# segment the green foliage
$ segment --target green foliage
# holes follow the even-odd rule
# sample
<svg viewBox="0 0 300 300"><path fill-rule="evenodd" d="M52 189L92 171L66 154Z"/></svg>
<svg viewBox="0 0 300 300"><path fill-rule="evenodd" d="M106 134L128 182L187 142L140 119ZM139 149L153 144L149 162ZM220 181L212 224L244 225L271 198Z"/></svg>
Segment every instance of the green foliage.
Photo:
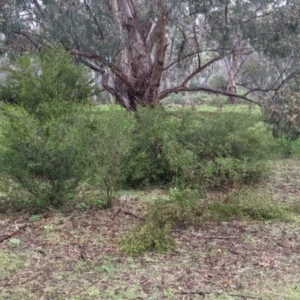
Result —
<svg viewBox="0 0 300 300"><path fill-rule="evenodd" d="M294 145L296 140L300 138L300 103L299 80L299 75L288 81L286 86L282 87L275 95L272 102L264 108L264 114L265 122L271 124L273 136L277 139L277 143L278 145L277 149L286 157L290 156L293 152Z"/></svg>
<svg viewBox="0 0 300 300"><path fill-rule="evenodd" d="M15 246L17 246L21 244L21 243L20 239L15 238L11 238L9 241L9 244Z"/></svg>
<svg viewBox="0 0 300 300"><path fill-rule="evenodd" d="M80 210L86 210L88 207L86 203L82 202L78 203L77 202L76 208Z"/></svg>
<svg viewBox="0 0 300 300"><path fill-rule="evenodd" d="M300 92L299 87L300 77L296 75L296 77L289 81L287 85L283 87L278 91L276 93L272 102L266 107L264 111L265 121L272 125L272 131L275 138L284 137L291 140L297 140L300 136Z"/></svg>
<svg viewBox="0 0 300 300"><path fill-rule="evenodd" d="M226 103L226 98L225 96L217 95L209 95L205 101L205 104L210 106L217 107L221 110Z"/></svg>
<svg viewBox="0 0 300 300"><path fill-rule="evenodd" d="M214 74L209 78L209 85L214 89L219 89L221 90L222 88L227 86L227 80L223 73L219 72Z"/></svg>
<svg viewBox="0 0 300 300"><path fill-rule="evenodd" d="M85 174L85 146L82 141L78 138L79 132L79 128L75 126L75 116L69 113L68 117L70 124L65 119L58 119L45 122L40 122L33 116L20 107L6 104L1 107L2 120L0 124L1 130L0 162L1 170L7 175L6 179L15 182L10 191L10 196L14 198L14 195L19 197L20 190L26 191L29 195L23 194L22 197L29 200L21 203L31 206L31 209L39 211L49 206L59 207L63 204L69 193L73 191Z"/></svg>
<svg viewBox="0 0 300 300"><path fill-rule="evenodd" d="M42 210L50 206L58 207L62 205L86 174L86 147L82 138L79 115L84 108L83 103L87 102L91 89L88 84L89 80L84 70L73 63L69 55L63 49L46 51L32 55L26 55L16 58L14 66L10 70L0 90L0 98L6 103L1 106L1 115L0 130L1 134L0 161L0 167L11 187L8 192L10 197L14 199L16 206L26 207L36 211Z"/></svg>
<svg viewBox="0 0 300 300"><path fill-rule="evenodd" d="M260 116L255 116L245 113L214 113L206 114L188 111L183 111L172 114L158 108L152 109L140 108L136 115L136 121L132 135L132 143L126 160L123 165L123 172L126 176L126 184L131 187L154 185L163 185L173 183L179 184L215 186L234 183L249 184L259 181L264 175L266 170L266 164L261 161L267 155L267 151L274 142L272 137L267 130L264 123L260 121Z"/></svg>
<svg viewBox="0 0 300 300"><path fill-rule="evenodd" d="M119 239L119 247L121 251L130 254L139 254L148 251L171 251L175 246L175 242L170 231L177 227L195 224L202 213L202 207L200 204L201 195L197 191L188 189L180 189L176 187L170 189L168 195L159 200L153 207L149 209L145 216L145 221L141 224L139 224L128 233Z"/></svg>
<svg viewBox="0 0 300 300"><path fill-rule="evenodd" d="M135 227L127 234L119 238L118 242L119 248L122 252L133 255L143 253L149 251L168 251L172 250L175 246L175 242L171 234L171 230L170 226L158 227L156 223L147 222L137 228Z"/></svg>
<svg viewBox="0 0 300 300"><path fill-rule="evenodd" d="M80 135L85 147L85 161L88 165L88 171L87 175L89 179L88 182L94 186L98 187L100 191L98 202L103 201L105 207L111 207L116 192L125 178L125 173L120 171L124 160L129 150L130 140L130 131L133 124L133 118L125 111L114 111L114 110L102 112L89 110L81 113L81 118L79 122Z"/></svg>
<svg viewBox="0 0 300 300"><path fill-rule="evenodd" d="M195 180L203 184L213 186L217 186L227 184L232 184L235 182L248 184L257 181L263 177L267 166L260 160L267 155L267 150L273 142L273 140L262 122L260 122L259 116L254 116L244 113L213 113L211 114L192 114L187 118L183 124L180 136L182 147L189 150L193 153L195 158L194 165L185 175L191 180Z"/></svg>
<svg viewBox="0 0 300 300"><path fill-rule="evenodd" d="M127 185L132 186L162 185L169 183L178 176L182 166L192 163L190 157L177 141L177 137L180 129L180 121L165 111L160 107L155 109L143 108L139 108L135 116L135 122L132 133L132 143L127 158L124 162L123 167L123 171L127 176L126 181Z"/></svg>
<svg viewBox="0 0 300 300"><path fill-rule="evenodd" d="M178 104L183 105L185 102L184 95L181 93L173 93L166 99L167 103Z"/></svg>
<svg viewBox="0 0 300 300"><path fill-rule="evenodd" d="M261 194L254 190L250 189L245 189L229 196L223 201L216 201L209 203L205 212L203 216L203 220L228 221L236 219L257 220L274 220L287 221L291 220L291 216L289 210L289 208L280 203L274 203L267 194Z"/></svg>
<svg viewBox="0 0 300 300"><path fill-rule="evenodd" d="M4 83L0 88L0 100L6 102L13 103L22 106L25 110L39 119L57 118L68 113L68 108L71 104L78 103L83 103L87 101L92 91L87 74L83 67L73 63L72 58L68 53L61 48L31 54L27 54L19 57L15 57L13 64L7 71Z"/></svg>
<svg viewBox="0 0 300 300"><path fill-rule="evenodd" d="M300 154L299 148L300 140L292 140L288 138L284 137L278 137L277 139L276 137L276 142L270 149L270 155L276 158L281 157L286 158L292 155L293 154Z"/></svg>
<svg viewBox="0 0 300 300"><path fill-rule="evenodd" d="M33 215L28 219L31 221L39 221L41 217L39 216L41 215Z"/></svg>
<svg viewBox="0 0 300 300"><path fill-rule="evenodd" d="M169 189L168 195L159 200L155 205L146 215L146 219L156 223L160 228L169 224L172 228L177 227L184 227L188 225L193 225L197 223L198 217L202 214L203 206L201 200L203 196L198 190L194 190L186 188L181 188L175 187Z"/></svg>

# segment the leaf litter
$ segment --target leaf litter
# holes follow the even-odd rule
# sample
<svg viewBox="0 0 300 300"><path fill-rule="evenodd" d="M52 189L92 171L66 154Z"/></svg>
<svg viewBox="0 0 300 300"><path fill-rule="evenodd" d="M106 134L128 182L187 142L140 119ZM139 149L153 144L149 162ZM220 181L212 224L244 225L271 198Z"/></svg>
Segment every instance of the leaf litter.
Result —
<svg viewBox="0 0 300 300"><path fill-rule="evenodd" d="M88 209L61 213L53 212L32 219L27 215L0 216L0 239L16 231L19 223L27 226L12 235L21 243L9 243L9 238L0 243L0 299L155 299L300 299L300 231L298 222L277 222L233 221L206 224L199 229L186 228L174 230L177 246L172 253L147 253L137 256L128 256L120 252L117 247L117 238L137 222L136 216L142 216L145 209L142 193L138 196L119 197L114 207L110 210ZM277 163L268 181L261 184L257 189L272 194L277 201L300 201L300 161L286 160Z"/></svg>

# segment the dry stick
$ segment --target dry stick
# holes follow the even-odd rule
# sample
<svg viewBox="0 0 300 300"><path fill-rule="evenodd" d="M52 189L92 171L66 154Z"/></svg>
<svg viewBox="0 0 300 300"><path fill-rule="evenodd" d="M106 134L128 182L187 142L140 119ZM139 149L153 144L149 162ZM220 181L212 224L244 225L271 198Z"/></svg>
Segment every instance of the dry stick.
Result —
<svg viewBox="0 0 300 300"><path fill-rule="evenodd" d="M188 292L182 291L184 292L179 292L176 294L189 295L197 295L204 296L214 294L210 292L197 291L193 292ZM230 294L228 294L228 296L235 297L250 299L262 299L262 298L246 295Z"/></svg>
<svg viewBox="0 0 300 300"><path fill-rule="evenodd" d="M118 209L117 214L119 213L123 213L123 214L131 216L142 221L145 221L145 219L134 214L130 212L126 211L119 210Z"/></svg>
<svg viewBox="0 0 300 300"><path fill-rule="evenodd" d="M184 292L178 292L178 294L187 295L198 295L206 297L204 296L208 295L213 293L200 291L194 292L186 292L182 291Z"/></svg>
<svg viewBox="0 0 300 300"><path fill-rule="evenodd" d="M231 294L227 294L232 297L236 297L248 299L256 299L260 300L263 298L257 297L256 297L248 295L243 295Z"/></svg>
<svg viewBox="0 0 300 300"><path fill-rule="evenodd" d="M218 239L225 240L236 239L240 237L238 236L204 236L199 234L193 233L191 232L192 235L198 238L203 239ZM180 232L180 231L183 232L185 231L179 229L178 231L178 229L175 231Z"/></svg>
<svg viewBox="0 0 300 300"><path fill-rule="evenodd" d="M236 239L240 237L236 236L229 237L215 236L203 236L194 234L192 234L198 238L205 239L223 239L221 240Z"/></svg>
<svg viewBox="0 0 300 300"><path fill-rule="evenodd" d="M0 243L1 243L6 240L10 238L21 231L22 230L26 228L27 226L27 224L22 224L16 227L18 228L18 229L12 233L8 235L1 239L0 238Z"/></svg>

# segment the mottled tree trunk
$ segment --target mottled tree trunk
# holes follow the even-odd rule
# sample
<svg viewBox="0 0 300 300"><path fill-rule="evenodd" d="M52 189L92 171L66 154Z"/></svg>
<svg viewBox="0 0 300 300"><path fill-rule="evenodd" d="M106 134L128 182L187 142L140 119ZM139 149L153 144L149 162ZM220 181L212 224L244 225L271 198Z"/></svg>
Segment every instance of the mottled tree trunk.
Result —
<svg viewBox="0 0 300 300"><path fill-rule="evenodd" d="M236 84L234 76L232 76L232 77L228 79L226 89L227 92L231 93L236 94L237 90L236 88ZM227 98L227 102L230 104L235 104L236 102L236 98L233 96L228 96Z"/></svg>
<svg viewBox="0 0 300 300"><path fill-rule="evenodd" d="M119 74L115 73L113 77L114 83L114 88L110 92L114 93L118 103L127 108L134 111L137 105L153 106L159 102L159 91L165 57L165 53L167 45L166 40L166 29L167 19L164 12L163 1L157 0L158 18L155 27L152 31L152 36L149 38L149 29L144 25L142 26L136 14L132 0L113 0L114 19L118 22L122 36L122 40L130 46L123 48L119 55L119 69L128 81L124 82L124 77L120 78ZM152 58L154 48L154 60ZM104 84L104 88L107 88L108 86ZM148 28L153 25L148 24Z"/></svg>

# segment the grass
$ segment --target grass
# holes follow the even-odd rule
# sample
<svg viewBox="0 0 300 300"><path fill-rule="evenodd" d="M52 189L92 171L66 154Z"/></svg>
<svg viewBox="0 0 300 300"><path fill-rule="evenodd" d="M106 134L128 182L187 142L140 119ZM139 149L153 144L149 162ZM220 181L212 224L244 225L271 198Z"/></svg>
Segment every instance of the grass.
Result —
<svg viewBox="0 0 300 300"><path fill-rule="evenodd" d="M18 239L20 243L10 243L9 239L0 243L0 299L128 299L235 299L261 299L265 300L282 299L291 300L300 298L299 276L300 242L298 215L286 209L285 214L272 219L268 217L261 220L248 213L254 208L258 209L259 204L266 202L277 207L292 208L300 203L298 180L300 161L291 159L276 161L269 179L252 190L244 191L239 199L237 192L226 195L220 193L210 194L207 200L211 205L209 212L216 214L201 224L199 228L178 228L172 231L176 244L175 250L169 253L150 252L136 256L124 255L117 247L117 238L127 232L145 213L147 207L167 193L159 190L135 192L122 191L114 207L108 211L94 208L78 209L63 213L54 212L38 215L13 215L0 217L0 238L15 231L15 224L27 223L26 229L18 232L11 238ZM239 201L238 210L228 209L229 215L224 212L224 207L233 201ZM215 203L223 203L223 207L214 207ZM256 191L259 198L252 198Z"/></svg>

